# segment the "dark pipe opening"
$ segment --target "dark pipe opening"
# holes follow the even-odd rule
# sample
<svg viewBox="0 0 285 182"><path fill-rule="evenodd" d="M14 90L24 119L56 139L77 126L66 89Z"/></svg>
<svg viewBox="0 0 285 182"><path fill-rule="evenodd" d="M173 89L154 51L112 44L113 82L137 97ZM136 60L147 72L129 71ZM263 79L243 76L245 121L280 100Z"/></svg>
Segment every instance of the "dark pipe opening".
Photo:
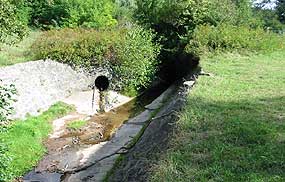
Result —
<svg viewBox="0 0 285 182"><path fill-rule="evenodd" d="M105 76L98 76L95 81L95 85L99 91L104 91L108 89L109 85L109 79Z"/></svg>

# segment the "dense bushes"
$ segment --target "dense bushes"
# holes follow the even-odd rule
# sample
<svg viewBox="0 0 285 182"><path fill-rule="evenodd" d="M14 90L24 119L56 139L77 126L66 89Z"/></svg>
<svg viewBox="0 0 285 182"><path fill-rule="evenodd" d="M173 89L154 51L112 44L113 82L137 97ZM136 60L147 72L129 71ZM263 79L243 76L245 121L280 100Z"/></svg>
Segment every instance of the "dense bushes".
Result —
<svg viewBox="0 0 285 182"><path fill-rule="evenodd" d="M96 0L98 1L90 0L61 0L64 4L66 11L68 15L66 18L63 18L63 25L66 27L76 27L80 26L92 28L96 28L112 26L116 24L116 20L113 17L114 9L114 5L111 0Z"/></svg>
<svg viewBox="0 0 285 182"><path fill-rule="evenodd" d="M7 169L11 162L11 159L7 153L8 149L7 145L1 140L0 141L0 182L4 182L8 180L9 179L11 179L12 175L7 173L9 169ZM1 135L4 133L0 131L0 135Z"/></svg>
<svg viewBox="0 0 285 182"><path fill-rule="evenodd" d="M171 1L165 0L137 0L137 7L135 11L135 17L140 23L153 29L157 32L157 38L160 42L163 48L160 57L162 61L161 70L166 70L160 74L164 79L168 79L169 74L173 78L182 77L177 75L177 72L182 72L178 69L184 67L184 63L187 62L193 66L197 65L195 61L196 53L202 53L203 49L200 44L207 45L212 43L215 50L217 46L227 47L224 50L239 48L239 46L246 46L250 42L238 42L242 40L233 40L236 38L246 38L244 40L252 35L264 33L259 28L261 24L253 15L251 8L251 1L247 0L226 0L222 1L218 0L175 0ZM237 31L234 30L239 26L247 32ZM257 40L256 45L260 42L257 37L253 37L252 40ZM210 43L205 43L206 39L210 39ZM224 35L232 37L233 38L221 37ZM257 29L257 31L250 32L251 29ZM220 35L215 33L219 31L223 33ZM192 54L186 55L185 51ZM228 35L233 32L236 35ZM182 62L179 58L184 57ZM225 27L224 25L229 25L229 27ZM242 34L248 34L246 37ZM233 42L224 42L229 40ZM250 27L248 29L244 27Z"/></svg>
<svg viewBox="0 0 285 182"><path fill-rule="evenodd" d="M285 12L284 14L285 10L285 1L283 0L277 0L276 3L276 7L277 5L276 9L276 13L278 16L280 22L284 24L285 24Z"/></svg>
<svg viewBox="0 0 285 182"><path fill-rule="evenodd" d="M85 29L68 29L48 31L42 35L33 47L37 59L46 58L50 58L61 62L70 64L74 66L82 66L86 68L91 68L95 66L99 66L108 68L112 70L116 84L114 85L115 89L123 91L138 90L139 88L147 86L155 72L158 62L156 59L159 52L159 46L153 42L154 35L151 31L147 31L140 27L134 27L130 29L102 30L101 31Z"/></svg>
<svg viewBox="0 0 285 182"><path fill-rule="evenodd" d="M221 49L225 50L242 49L247 49L257 51L259 50L272 49L269 45L280 37L273 34L265 32L260 28L267 28L264 21L261 16L254 14L252 2L248 0L227 0L223 1L215 0L182 0L180 1L176 0L172 1L162 0L137 0L138 6L136 10L135 16L141 23L149 26L157 31L158 35L162 37L161 43L168 52L165 54L170 54L184 51L185 45L190 42L186 49L197 49L197 46L202 51L202 46L206 47L212 50ZM270 20L270 23L275 23L274 20ZM277 48L279 43L274 44ZM266 25L270 24L267 20Z"/></svg>
<svg viewBox="0 0 285 182"><path fill-rule="evenodd" d="M106 27L115 25L117 23L114 17L115 6L112 0L53 0L19 0L13 2L17 7L19 16L23 22L25 22L30 25L42 28L49 29L53 27L77 27L79 26L97 28Z"/></svg>
<svg viewBox="0 0 285 182"><path fill-rule="evenodd" d="M281 36L265 30L266 26L264 20L258 15L253 14L252 2L248 0L227 0L223 1L215 0L204 0L200 1L196 0L169 1L165 0L137 0L136 18L142 23L156 30L159 36L164 49L163 56L164 60L172 59L172 56L177 58L176 54L181 54L185 51L192 54L200 55L207 52L247 50L245 51L267 51L281 49L284 47ZM274 23L272 19L270 23ZM177 61L172 60L170 62ZM268 25L268 20L266 23Z"/></svg>
<svg viewBox="0 0 285 182"><path fill-rule="evenodd" d="M7 117L12 113L13 109L12 104L15 100L13 96L16 94L16 90L14 86L12 85L4 85L0 79L0 81L0 116L0 129L1 131L1 126L5 125L6 120L7 122Z"/></svg>
<svg viewBox="0 0 285 182"><path fill-rule="evenodd" d="M137 7L135 12L135 16L139 21L141 23L148 26L153 29L157 32L161 39L161 44L167 49L179 49L183 48L184 40L189 35L187 35L189 31L193 31L197 25L202 24L206 18L207 20L207 12L209 4L207 0L181 0L183 1L176 0L172 1L164 0L137 0Z"/></svg>
<svg viewBox="0 0 285 182"><path fill-rule="evenodd" d="M186 48L187 51L193 53L200 55L207 52L228 51L269 51L281 49L285 48L284 40L281 36L271 32L266 32L262 29L258 28L252 29L247 26L237 26L226 24L220 24L219 26L201 25L194 31L193 36Z"/></svg>
<svg viewBox="0 0 285 182"><path fill-rule="evenodd" d="M186 42L190 40L193 32L198 25L208 24L216 26L222 23L237 25L252 24L251 4L249 0L226 0L222 1L218 0L175 0L171 1L165 0L137 0L137 7L135 12L135 16L140 22L149 26L157 31L159 36L163 36L162 43L166 48L177 48L183 49Z"/></svg>
<svg viewBox="0 0 285 182"><path fill-rule="evenodd" d="M22 22L20 21L19 20L17 16L16 7L12 4L11 4L9 0L0 0L0 43L12 43L21 38L25 35L25 28Z"/></svg>
<svg viewBox="0 0 285 182"><path fill-rule="evenodd" d="M157 59L160 49L160 45L153 43L154 34L150 31L147 31L140 27L136 27L129 31L127 31L122 40L119 44L115 45L115 48L114 52L117 56L117 61L112 66L114 70L115 77L119 80L119 85L122 90L128 93L133 93L142 87L147 87L150 82L154 77L159 62Z"/></svg>
<svg viewBox="0 0 285 182"><path fill-rule="evenodd" d="M0 82L0 137L7 130L7 117L11 114L13 109L11 105L14 100L13 97L16 93L15 87L12 85L8 86L2 84L1 79ZM8 169L7 168L11 162L11 159L7 153L8 149L7 145L2 142L4 141L0 138L0 182L3 182L10 178L11 176L10 172L8 175Z"/></svg>

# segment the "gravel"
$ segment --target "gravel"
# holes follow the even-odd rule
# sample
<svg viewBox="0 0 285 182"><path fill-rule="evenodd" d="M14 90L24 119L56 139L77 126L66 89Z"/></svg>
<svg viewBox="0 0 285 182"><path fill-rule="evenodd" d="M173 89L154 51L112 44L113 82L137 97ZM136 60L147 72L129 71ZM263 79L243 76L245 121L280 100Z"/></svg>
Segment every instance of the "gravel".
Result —
<svg viewBox="0 0 285 182"><path fill-rule="evenodd" d="M73 93L77 91L81 91L88 90L88 86L92 84L94 80L94 76L90 76L82 71L76 71L67 65L50 60L39 60L30 62L17 64L12 66L4 67L0 68L0 79L6 84L14 84L18 92L17 98L17 102L14 104L15 112L11 119L20 118L25 118L28 113L32 115L37 115L46 110L53 104L69 96Z"/></svg>

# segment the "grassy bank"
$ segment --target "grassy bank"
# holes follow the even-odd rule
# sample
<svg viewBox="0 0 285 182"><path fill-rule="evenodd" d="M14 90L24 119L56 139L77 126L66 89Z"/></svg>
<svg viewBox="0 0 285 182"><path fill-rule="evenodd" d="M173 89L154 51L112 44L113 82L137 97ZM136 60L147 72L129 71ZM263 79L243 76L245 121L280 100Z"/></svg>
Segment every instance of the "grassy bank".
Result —
<svg viewBox="0 0 285 182"><path fill-rule="evenodd" d="M12 125L6 132L2 133L0 137L0 141L4 141L4 144L8 145L8 150L7 155L12 159L7 168L6 169L5 175L14 178L22 175L29 170L31 170L43 156L45 154L46 150L42 142L48 135L52 129L51 122L53 120L64 115L73 110L73 108L65 104L61 103L56 103L58 104L53 105L50 109L39 116L35 117L29 117L23 121L15 121ZM0 165L0 171L3 170L1 167Z"/></svg>
<svg viewBox="0 0 285 182"><path fill-rule="evenodd" d="M204 59L202 65L205 71L213 73L214 77L200 77L196 86L189 96L187 106L182 113L174 139L171 142L173 147L161 159L158 166L153 167L154 173L152 177L152 181L252 181L256 182L267 181L285 181L285 68L285 52L276 52L271 54L245 57L237 55L231 54Z"/></svg>
<svg viewBox="0 0 285 182"><path fill-rule="evenodd" d="M13 65L14 64L23 62L32 61L33 59L30 48L33 43L34 43L41 33L40 31L31 31L29 35L26 37L20 42L14 45L5 45L1 46L0 55L0 67L3 66Z"/></svg>

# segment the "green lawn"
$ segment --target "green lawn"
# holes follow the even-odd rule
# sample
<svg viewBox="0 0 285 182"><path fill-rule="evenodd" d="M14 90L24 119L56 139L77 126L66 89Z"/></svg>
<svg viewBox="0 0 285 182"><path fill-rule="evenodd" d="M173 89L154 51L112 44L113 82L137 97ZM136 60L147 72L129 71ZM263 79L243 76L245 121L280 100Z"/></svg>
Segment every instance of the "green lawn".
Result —
<svg viewBox="0 0 285 182"><path fill-rule="evenodd" d="M42 142L48 135L52 128L51 121L57 118L65 115L69 112L75 109L63 103L58 103L50 107L50 109L39 116L35 117L29 117L23 121L15 121L9 128L7 132L1 133L0 138L1 143L8 146L8 152L6 153L12 160L7 167L0 165L0 172L4 170L4 177L11 178L19 177L27 172L27 171L32 169L43 156L45 154L46 150ZM1 182L4 179L0 179Z"/></svg>
<svg viewBox="0 0 285 182"><path fill-rule="evenodd" d="M171 143L173 147L160 160L158 165L153 168L154 172L152 177L152 181L184 181L190 182L203 181L223 181L228 182L243 181L256 182L285 181L285 51L262 55L245 57L234 54L230 54L208 58L202 60L202 66L206 72L211 72L214 76L210 77L201 76L196 86L189 96L187 105L181 116L175 136Z"/></svg>
<svg viewBox="0 0 285 182"><path fill-rule="evenodd" d="M34 60L33 59L33 57L30 51L30 48L31 46L39 36L42 33L39 31L31 31L29 35L26 37L20 42L16 44L11 46L7 45L1 45L0 56L0 67L3 66L12 65L18 63L30 61Z"/></svg>

